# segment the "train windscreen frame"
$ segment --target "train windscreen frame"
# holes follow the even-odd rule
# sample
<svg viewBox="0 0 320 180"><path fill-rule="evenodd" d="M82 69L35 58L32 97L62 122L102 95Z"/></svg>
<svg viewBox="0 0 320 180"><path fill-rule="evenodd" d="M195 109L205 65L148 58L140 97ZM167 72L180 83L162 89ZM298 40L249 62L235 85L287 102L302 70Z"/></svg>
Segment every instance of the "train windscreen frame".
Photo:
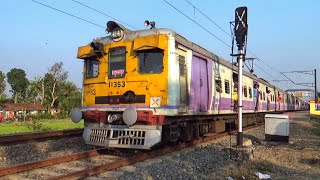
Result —
<svg viewBox="0 0 320 180"><path fill-rule="evenodd" d="M108 77L111 78L122 78L125 76L126 70L126 47L124 46L119 46L121 47L110 48L109 50L109 54L108 73Z"/></svg>

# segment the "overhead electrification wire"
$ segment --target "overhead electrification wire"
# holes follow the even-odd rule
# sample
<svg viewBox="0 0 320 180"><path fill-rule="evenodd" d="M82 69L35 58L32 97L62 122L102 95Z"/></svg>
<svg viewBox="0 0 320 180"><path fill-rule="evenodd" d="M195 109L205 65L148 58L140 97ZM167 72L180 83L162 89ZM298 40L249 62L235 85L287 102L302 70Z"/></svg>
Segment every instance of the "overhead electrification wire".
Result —
<svg viewBox="0 0 320 180"><path fill-rule="evenodd" d="M129 24L125 23L125 22L115 18L96 9L85 4L76 0L72 0L72 1L81 5L85 7L101 14L109 18L114 19L114 20L126 25L131 27L135 29L137 29L137 28Z"/></svg>
<svg viewBox="0 0 320 180"><path fill-rule="evenodd" d="M221 42L227 46L231 48L232 47L217 36L203 26L191 18L180 10L178 9L170 3L168 1L164 0L163 1L165 2L170 6L183 15L191 21L193 22L206 31Z"/></svg>
<svg viewBox="0 0 320 180"><path fill-rule="evenodd" d="M188 0L186 0L191 6L199 12L211 22L221 30L227 35L232 38L232 36L220 26L214 21L204 13L198 8ZM253 56L255 56L257 60L262 62L266 65L271 69L273 69L270 65L266 63L251 51L249 49L246 51L250 52Z"/></svg>
<svg viewBox="0 0 320 180"><path fill-rule="evenodd" d="M272 75L266 71L256 64L255 65L255 66L266 74L273 79L278 79L276 78ZM289 88L286 84L282 83L288 90Z"/></svg>
<svg viewBox="0 0 320 180"><path fill-rule="evenodd" d="M187 2L196 10L199 12L211 22L221 30L227 35L232 38L232 36L220 26L213 20L197 7L192 3L188 0L184 0ZM250 50L246 50L249 52L259 61L260 61L267 66L272 70L274 70L278 71L278 73L282 75L281 72L270 66L269 64L264 62L264 61L251 51ZM266 74L270 75L270 73L267 73L267 72L263 70ZM172 4L171 6L176 9L178 8L175 8ZM262 70L262 68L260 67L258 68Z"/></svg>
<svg viewBox="0 0 320 180"><path fill-rule="evenodd" d="M166 0L162 0L165 2L177 11L186 17L190 20L195 23L202 28L212 35L220 41L227 46L231 48L231 46L223 41L223 40L218 37L212 33L212 32L205 28L194 20L192 19L187 15L177 8L167 1ZM190 2L191 1L185 0L190 4L197 10L206 17L213 23L223 31L224 31L228 36L233 37L228 33L216 23L210 18L201 11L194 5ZM268 73L267 72L263 70L265 73L270 74ZM254 56L256 56L258 58L255 54Z"/></svg>
<svg viewBox="0 0 320 180"><path fill-rule="evenodd" d="M190 5L194 7L194 9L195 9L199 12L211 22L215 25L227 35L232 38L232 36L220 26L214 21L204 13L198 8L188 0L186 0ZM251 51L247 49L247 51L251 53L251 54L255 56L258 61L262 61L263 63L265 62L261 60L263 59L261 59ZM266 64L268 67L272 69L272 67L270 65Z"/></svg>
<svg viewBox="0 0 320 180"><path fill-rule="evenodd" d="M104 29L106 29L106 27L100 25L85 19L74 15L58 9L43 3L39 2L35 0L31 0L34 2L46 7L62 13L78 19L83 21L89 23L98 27L100 27Z"/></svg>
<svg viewBox="0 0 320 180"><path fill-rule="evenodd" d="M221 27L216 23L209 17L200 10L188 0L186 0L190 5L194 7L194 9L195 9L199 12L210 21L214 24L227 35L230 37L233 37Z"/></svg>
<svg viewBox="0 0 320 180"><path fill-rule="evenodd" d="M187 2L195 9L199 12L211 22L221 30L227 35L232 38L232 36L220 26L213 20L209 17L202 11L193 4L188 0L185 1ZM273 69L270 65L266 63L251 51L250 50L246 50L256 57L257 60L262 62L266 65L271 69Z"/></svg>
<svg viewBox="0 0 320 180"><path fill-rule="evenodd" d="M211 22L221 30L227 35L232 38L232 36L220 26L214 21L204 13L198 8L188 0L186 0L190 5L194 7L194 9L195 9L199 12ZM262 61L259 57L249 50L246 50L256 57L256 59L260 61L260 60Z"/></svg>

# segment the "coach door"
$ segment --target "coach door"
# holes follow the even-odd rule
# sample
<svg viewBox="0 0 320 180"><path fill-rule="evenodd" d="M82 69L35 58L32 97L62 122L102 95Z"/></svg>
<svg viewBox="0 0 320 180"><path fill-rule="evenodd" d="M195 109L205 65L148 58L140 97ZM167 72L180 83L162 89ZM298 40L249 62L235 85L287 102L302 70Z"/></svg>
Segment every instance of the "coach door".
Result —
<svg viewBox="0 0 320 180"><path fill-rule="evenodd" d="M186 56L187 52L185 50L178 48L177 51L177 60L179 64L179 78L180 96L180 103L179 112L187 112L188 99L188 95L187 76L187 67Z"/></svg>
<svg viewBox="0 0 320 180"><path fill-rule="evenodd" d="M190 94L191 98L190 100L191 108L195 111L201 111L203 112L208 111L208 77L207 64L206 60L200 58L196 56L193 56L192 60L191 83Z"/></svg>

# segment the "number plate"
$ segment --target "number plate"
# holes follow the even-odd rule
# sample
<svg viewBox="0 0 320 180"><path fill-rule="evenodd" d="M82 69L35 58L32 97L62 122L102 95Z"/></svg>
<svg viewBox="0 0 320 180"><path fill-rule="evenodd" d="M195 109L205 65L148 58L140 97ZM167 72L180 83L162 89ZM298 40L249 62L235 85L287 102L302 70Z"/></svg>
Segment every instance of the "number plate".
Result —
<svg viewBox="0 0 320 180"><path fill-rule="evenodd" d="M125 87L126 83L125 85L125 81L115 81L113 82L108 82L108 87Z"/></svg>

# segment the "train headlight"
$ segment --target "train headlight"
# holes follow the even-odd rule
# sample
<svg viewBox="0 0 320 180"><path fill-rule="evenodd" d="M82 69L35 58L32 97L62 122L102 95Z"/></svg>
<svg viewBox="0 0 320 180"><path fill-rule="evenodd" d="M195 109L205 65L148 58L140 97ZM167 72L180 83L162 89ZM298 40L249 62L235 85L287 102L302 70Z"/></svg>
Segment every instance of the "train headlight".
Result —
<svg viewBox="0 0 320 180"><path fill-rule="evenodd" d="M111 34L112 39L116 42L122 40L124 36L124 30L121 26L116 23L112 21L109 21L107 24L107 29L106 31Z"/></svg>
<svg viewBox="0 0 320 180"><path fill-rule="evenodd" d="M122 37L123 31L119 29L117 30L115 30L111 32L111 35L113 39L119 38Z"/></svg>
<svg viewBox="0 0 320 180"><path fill-rule="evenodd" d="M137 120L137 112L135 108L129 107L125 109L122 115L123 120L125 123L126 124L129 126L133 125Z"/></svg>

